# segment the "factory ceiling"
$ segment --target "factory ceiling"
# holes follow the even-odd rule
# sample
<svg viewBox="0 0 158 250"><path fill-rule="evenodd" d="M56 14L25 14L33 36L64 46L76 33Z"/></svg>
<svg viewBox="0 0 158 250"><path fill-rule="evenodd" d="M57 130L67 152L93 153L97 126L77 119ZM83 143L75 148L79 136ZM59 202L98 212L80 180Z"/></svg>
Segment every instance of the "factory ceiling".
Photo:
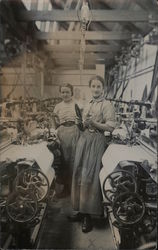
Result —
<svg viewBox="0 0 158 250"><path fill-rule="evenodd" d="M153 31L158 22L158 4L156 0L87 0L88 6L88 19L85 23L82 18L82 12L83 0L0 0L0 49L1 53L0 64L6 63L9 56L8 50L12 48L12 54L17 48L25 47L19 44L25 44L27 48L34 51L38 51L43 57L47 58L51 67L68 68L93 68L97 64L105 64L107 67L114 64L123 53L127 53L137 44L141 45L143 40L146 35ZM12 42L9 48L9 38ZM14 44L14 51L12 47Z"/></svg>

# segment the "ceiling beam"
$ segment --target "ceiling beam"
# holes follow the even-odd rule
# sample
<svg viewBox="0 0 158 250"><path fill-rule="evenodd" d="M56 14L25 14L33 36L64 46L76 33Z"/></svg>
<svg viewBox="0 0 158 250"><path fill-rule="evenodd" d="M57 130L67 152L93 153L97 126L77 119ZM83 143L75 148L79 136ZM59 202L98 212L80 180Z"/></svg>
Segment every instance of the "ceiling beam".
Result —
<svg viewBox="0 0 158 250"><path fill-rule="evenodd" d="M62 22L66 21L67 22L71 22L76 21L74 22L80 21L80 13L82 12L75 10L59 10L55 9L57 10L45 11L32 11L20 10L16 17L18 21L55 21ZM142 11L122 10L91 10L92 20L92 21L99 22L130 22L128 21L135 22L148 22L150 13L146 11ZM158 20L158 16L155 14L153 14L153 18L154 20Z"/></svg>
<svg viewBox="0 0 158 250"><path fill-rule="evenodd" d="M53 53L52 52L51 57L54 59L61 59L66 60L64 59L69 60L78 59L79 61L80 55L79 53ZM86 60L101 59L108 59L113 58L113 54L99 53L85 53L84 56L85 60L88 59Z"/></svg>
<svg viewBox="0 0 158 250"><path fill-rule="evenodd" d="M33 34L36 39L43 40L81 40L81 32L72 31L72 32L67 31L49 32L40 32L38 31ZM95 31L87 31L85 34L85 40L127 40L131 39L131 33L119 32L113 32Z"/></svg>
<svg viewBox="0 0 158 250"><path fill-rule="evenodd" d="M61 72L70 70L70 71L74 70L72 71L79 71L79 66L77 65L71 65L65 66L67 65L63 66L65 65L56 65L53 69L53 71L57 71L61 73ZM92 65L84 65L83 70L81 71L94 70L92 71L96 70L96 65L94 64ZM46 83L45 85L47 85ZM53 74L54 76L54 73Z"/></svg>
<svg viewBox="0 0 158 250"><path fill-rule="evenodd" d="M50 51L55 52L80 52L80 45L78 44L73 44L71 45L45 45L44 48L46 51L52 52ZM120 46L103 45L86 45L85 50L87 52L116 52L120 50Z"/></svg>
<svg viewBox="0 0 158 250"><path fill-rule="evenodd" d="M67 76L65 75L77 76L75 75L79 76L81 74L80 70L76 70L72 72L64 71L61 72L61 71L57 69L53 69L53 73L54 75L58 75L62 76L60 75ZM95 77L96 74L97 73L92 70L83 70L82 75L84 75L89 76L87 75L91 76L94 75Z"/></svg>
<svg viewBox="0 0 158 250"><path fill-rule="evenodd" d="M54 59L54 65L62 65L66 66L71 65L75 65L73 66L78 65L79 67L79 59L75 58L77 59L66 58L64 59ZM84 65L90 65L99 64L103 64L107 65L111 63L112 61L112 59L106 59L100 60L96 59L92 58L94 59L88 59L88 58L84 60Z"/></svg>

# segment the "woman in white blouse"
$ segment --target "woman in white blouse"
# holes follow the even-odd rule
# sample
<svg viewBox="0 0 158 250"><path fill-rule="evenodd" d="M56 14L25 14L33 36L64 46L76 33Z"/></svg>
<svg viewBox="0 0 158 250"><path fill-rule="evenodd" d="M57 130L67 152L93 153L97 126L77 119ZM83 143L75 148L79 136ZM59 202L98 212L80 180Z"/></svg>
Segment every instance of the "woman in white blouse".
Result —
<svg viewBox="0 0 158 250"><path fill-rule="evenodd" d="M54 109L54 113L57 115L58 119L57 121L58 125L57 132L58 132L58 136L60 140L63 159L63 170L62 168L63 174L62 172L65 185L64 189L65 195L70 194L71 188L71 183L73 170L74 158L75 154L76 146L80 133L79 129L78 128L75 123L76 120L75 103L73 99L73 86L70 84L67 84L60 86L60 93L63 100L63 101L56 105Z"/></svg>

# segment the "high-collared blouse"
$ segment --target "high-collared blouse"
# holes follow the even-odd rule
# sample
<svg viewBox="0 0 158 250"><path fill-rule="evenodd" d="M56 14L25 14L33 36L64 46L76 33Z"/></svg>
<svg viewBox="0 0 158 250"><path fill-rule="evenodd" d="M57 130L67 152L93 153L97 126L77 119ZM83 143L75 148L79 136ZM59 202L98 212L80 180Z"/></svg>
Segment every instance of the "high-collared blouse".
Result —
<svg viewBox="0 0 158 250"><path fill-rule="evenodd" d="M83 120L84 120L89 117L91 117L93 121L99 122L100 123L105 124L113 128L115 128L116 123L115 122L115 113L114 108L110 101L105 100L104 96L102 96L100 97L95 99L95 98L92 99L85 108L83 114Z"/></svg>
<svg viewBox="0 0 158 250"><path fill-rule="evenodd" d="M65 102L63 101L56 105L54 109L54 113L58 116L60 124L61 124L68 121L75 121L76 117L75 107L75 103L72 98L72 100L69 102Z"/></svg>

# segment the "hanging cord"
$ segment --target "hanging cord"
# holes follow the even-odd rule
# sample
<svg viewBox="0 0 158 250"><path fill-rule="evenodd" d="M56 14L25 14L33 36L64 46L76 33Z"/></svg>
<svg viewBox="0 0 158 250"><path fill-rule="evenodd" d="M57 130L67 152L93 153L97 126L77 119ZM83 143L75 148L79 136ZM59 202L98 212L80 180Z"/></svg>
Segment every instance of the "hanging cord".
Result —
<svg viewBox="0 0 158 250"><path fill-rule="evenodd" d="M121 94L119 97L119 99L122 99L124 92L127 87L129 83L130 79L128 79L126 83L127 84L124 84Z"/></svg>
<svg viewBox="0 0 158 250"><path fill-rule="evenodd" d="M28 97L29 99L30 97L29 90L31 87L27 89L25 85L24 88Z"/></svg>
<svg viewBox="0 0 158 250"><path fill-rule="evenodd" d="M14 69L17 74L16 75L15 81L14 85L11 90L7 95L6 98L9 99L12 94L15 90L19 82L20 78L20 73L16 72L16 70Z"/></svg>
<svg viewBox="0 0 158 250"><path fill-rule="evenodd" d="M151 88L147 98L147 101L151 101L152 102L155 90L158 84L158 75L157 77L158 71L158 49L157 52L155 61L155 65L153 74Z"/></svg>
<svg viewBox="0 0 158 250"><path fill-rule="evenodd" d="M129 68L128 68L127 64L126 67L125 74L123 82L123 87L120 97L119 95L119 99L122 99L123 95L124 92L127 87L130 80L130 77L127 81L126 83L127 76L128 70L132 69L131 68L131 62L130 60L130 64Z"/></svg>
<svg viewBox="0 0 158 250"><path fill-rule="evenodd" d="M122 78L120 81L118 78L118 83L116 84L118 84L116 88L116 90L113 96L113 98L115 98L118 92L118 91L120 88L122 84L122 80L123 82ZM126 78L127 69L127 65L126 68L125 76Z"/></svg>
<svg viewBox="0 0 158 250"><path fill-rule="evenodd" d="M118 92L118 91L120 88L122 84L122 82L120 82L117 87L113 97L113 100L115 98Z"/></svg>
<svg viewBox="0 0 158 250"><path fill-rule="evenodd" d="M111 90L115 84L117 80L115 77L111 84L110 83L111 74L109 74L108 81L108 86L110 84L109 88L106 94L106 98L107 98Z"/></svg>
<svg viewBox="0 0 158 250"><path fill-rule="evenodd" d="M107 83L108 89L105 97L107 97L110 92L111 88L112 87L108 85L110 85L110 79L111 77L109 73L108 76Z"/></svg>

